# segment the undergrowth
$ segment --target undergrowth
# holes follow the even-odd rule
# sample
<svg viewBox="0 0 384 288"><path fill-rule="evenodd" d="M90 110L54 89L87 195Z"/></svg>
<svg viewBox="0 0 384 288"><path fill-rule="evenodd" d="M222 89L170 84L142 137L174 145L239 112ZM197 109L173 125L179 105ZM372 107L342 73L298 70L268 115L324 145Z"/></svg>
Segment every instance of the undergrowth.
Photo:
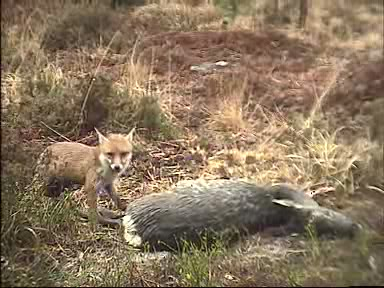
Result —
<svg viewBox="0 0 384 288"><path fill-rule="evenodd" d="M384 188L384 156L382 123L383 103L374 104L369 128L370 137L354 136L346 140L341 127L334 130L320 108L311 118L299 117L294 121L251 101L246 88L248 78L222 84L222 94L212 105L198 106L182 85L171 95L171 80L155 77L152 66L133 61L138 38L166 31L184 31L219 30L224 12L211 5L192 7L185 4L154 4L140 7L133 11L111 10L108 5L97 7L66 5L63 11L51 11L38 0L36 6L20 6L2 15L2 111L1 256L2 286L161 286L334 285L379 285L384 283L382 268L384 264L382 195ZM134 164L133 174L125 179L121 192L127 201L136 196L161 190L177 179L205 177L210 178L250 178L262 184L281 182L293 184L313 193L322 204L335 208L351 207L345 212L358 219L368 219L368 225L375 232L364 234L354 242L344 240L322 241L309 232L309 237L291 236L282 240L256 238L232 250L225 249L220 241L210 250L193 248L189 252L153 259L140 256L124 244L118 231L103 226L94 232L76 211L80 203L72 191L66 191L60 199L47 199L29 186L38 154L50 143L66 140L94 143L94 127L104 131L128 132L135 125L141 142L134 145L140 157ZM305 31L289 30L288 34L299 34L319 44L329 39L342 48L348 43L357 50L380 47L376 24L381 6L334 7L340 5L335 3L329 11L315 6ZM255 29L251 13L270 13L262 8L262 1L246 1L229 12L231 20L226 29ZM187 119L194 109L200 109L198 127L187 126ZM294 10L294 2L285 1L290 7L280 7L281 15ZM365 193L376 193L376 201L367 202ZM283 15L290 26L292 15Z"/></svg>

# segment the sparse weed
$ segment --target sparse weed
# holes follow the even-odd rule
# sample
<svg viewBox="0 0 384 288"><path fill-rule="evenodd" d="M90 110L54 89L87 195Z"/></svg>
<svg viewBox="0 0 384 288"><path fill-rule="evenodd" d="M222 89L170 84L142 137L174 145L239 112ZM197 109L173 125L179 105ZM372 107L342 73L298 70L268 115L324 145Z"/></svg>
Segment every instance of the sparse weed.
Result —
<svg viewBox="0 0 384 288"><path fill-rule="evenodd" d="M211 5L208 5L193 7L183 4L172 3L167 5L157 4L153 4L141 7L134 12L133 15L134 19L140 24L146 26L146 30L151 32L156 31L189 31L200 30L200 26L204 28L207 24L217 21L222 18L221 12Z"/></svg>
<svg viewBox="0 0 384 288"><path fill-rule="evenodd" d="M202 247L184 241L181 253L176 257L175 266L176 271L180 274L182 285L189 287L210 287L218 285L213 280L212 269L214 261L220 256L224 255L225 250L223 244L218 238L212 243L208 244L208 240L202 237Z"/></svg>
<svg viewBox="0 0 384 288"><path fill-rule="evenodd" d="M42 38L42 47L48 51L53 52L61 50L73 49L85 47L90 48L95 48L99 46L107 46L110 41L112 40L116 32L120 30L124 27L124 20L120 14L110 9L106 9L102 7L82 7L82 9L76 9L64 10L64 16L55 19L47 28ZM117 37L113 42L110 48L114 51L118 52L122 49L123 39Z"/></svg>
<svg viewBox="0 0 384 288"><path fill-rule="evenodd" d="M319 240L314 229L311 225L307 225L305 228L309 239L310 239L311 248L310 249L311 256L315 262L319 257L321 257L320 245Z"/></svg>
<svg viewBox="0 0 384 288"><path fill-rule="evenodd" d="M303 272L297 271L292 271L288 272L288 282L290 286L295 287L299 287L303 286L303 280L305 276L304 277Z"/></svg>
<svg viewBox="0 0 384 288"><path fill-rule="evenodd" d="M158 137L162 140L168 140L176 138L179 136L180 130L171 123L162 109L159 102L158 98L154 96L150 95L145 95L140 98L135 110L135 120L139 126L144 128L148 130L152 138Z"/></svg>
<svg viewBox="0 0 384 288"><path fill-rule="evenodd" d="M233 79L227 83L223 82L221 89L222 90L221 97L219 101L218 106L213 108L215 112L213 113L209 122L208 123L208 128L224 132L228 132L238 133L252 128L248 121L245 110L246 110L244 103L246 95L247 80L238 81L237 79Z"/></svg>
<svg viewBox="0 0 384 288"><path fill-rule="evenodd" d="M20 286L52 285L55 283L54 278L60 274L57 268L58 263L46 247L47 243L59 243L72 238L76 234L77 228L75 216L73 208L68 197L55 203L34 195L22 193L6 186L3 186L2 193L2 213L7 216L2 220L1 232L2 259L2 275L2 285ZM15 197L13 201L10 198L9 193Z"/></svg>

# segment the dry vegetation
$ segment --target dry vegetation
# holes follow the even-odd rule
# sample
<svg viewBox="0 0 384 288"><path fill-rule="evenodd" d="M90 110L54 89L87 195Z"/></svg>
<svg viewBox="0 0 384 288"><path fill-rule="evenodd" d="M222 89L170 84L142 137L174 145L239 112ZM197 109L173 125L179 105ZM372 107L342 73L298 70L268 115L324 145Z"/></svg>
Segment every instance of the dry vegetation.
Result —
<svg viewBox="0 0 384 288"><path fill-rule="evenodd" d="M237 1L242 4L230 9L230 1L213 1L216 5L201 1L160 1L133 9L125 6L113 11L105 1L77 1L2 1L2 58L1 97L2 105L1 268L2 286L182 286L291 286L384 285L384 135L382 116L384 112L383 35L383 1L312 1L305 29L297 29L298 1L281 0L278 15L270 5L273 1ZM62 199L47 199L26 188L30 181L35 158L47 144L64 139L96 145L95 126L101 131L127 132L133 125L138 126L133 167L119 188L127 202L144 194L162 191L181 179L233 177L251 178L262 184L280 182L290 183L311 192L321 204L344 212L363 224L368 230L355 241L340 240L322 241L314 235L274 238L265 233L253 237L232 250L219 245L210 252L195 251L191 254L140 257L125 245L117 231L101 226L96 233L76 214L76 206L81 205L82 191L66 192ZM203 65L225 60L229 65L212 70ZM203 67L203 71L190 71L192 65Z"/></svg>

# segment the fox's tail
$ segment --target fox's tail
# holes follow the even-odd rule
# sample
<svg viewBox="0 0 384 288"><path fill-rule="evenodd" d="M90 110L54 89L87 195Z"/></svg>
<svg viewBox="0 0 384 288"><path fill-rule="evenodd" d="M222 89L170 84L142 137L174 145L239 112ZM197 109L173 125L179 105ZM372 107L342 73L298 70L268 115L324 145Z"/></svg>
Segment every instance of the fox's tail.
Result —
<svg viewBox="0 0 384 288"><path fill-rule="evenodd" d="M28 190L32 188L37 189L41 188L42 184L43 185L42 181L45 174L45 172L44 172L49 161L49 152L47 148L39 155L39 157L33 170L33 178L30 184L26 187Z"/></svg>

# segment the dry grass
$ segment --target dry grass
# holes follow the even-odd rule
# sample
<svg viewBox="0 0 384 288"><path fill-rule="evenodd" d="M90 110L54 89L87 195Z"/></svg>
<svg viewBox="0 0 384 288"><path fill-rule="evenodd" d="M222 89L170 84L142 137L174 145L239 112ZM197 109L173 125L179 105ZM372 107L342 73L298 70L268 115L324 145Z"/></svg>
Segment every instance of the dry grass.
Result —
<svg viewBox="0 0 384 288"><path fill-rule="evenodd" d="M306 36L317 44L326 42L328 47L343 49L363 50L371 48L376 49L383 49L383 4L377 1L371 5L352 0L352 1L316 1L311 2L306 24L304 31ZM253 30L268 27L270 24L277 25L288 33L301 37L303 36L302 31L297 29L297 22L299 17L298 12L299 2L294 0L280 0L279 12L276 17L272 1L259 1L251 3L244 1L242 6L240 2L239 9L242 13L237 17L228 25L228 29L249 29Z"/></svg>
<svg viewBox="0 0 384 288"><path fill-rule="evenodd" d="M151 31L151 30L164 31L170 30L171 31L181 31L200 30L199 27L203 27L220 19L222 15L212 5L208 5L193 7L183 4L174 4L170 5L158 4L151 4L153 5L144 6L138 9L134 12L133 17L147 26L145 29Z"/></svg>
<svg viewBox="0 0 384 288"><path fill-rule="evenodd" d="M296 127L278 120L273 119L271 124L266 124L260 132L256 132L254 137L258 139L258 143L251 146L234 149L224 149L209 159L206 169L206 173L226 177L243 177L257 179L259 183L288 182L306 189L322 189L332 187L340 187L344 191L348 190L346 185L352 172L358 173L354 168L357 162L361 165L368 165L371 150L375 147L373 143L366 143L363 147L360 142L352 145L342 144L336 130L333 134L315 127L309 135L304 121L301 127Z"/></svg>
<svg viewBox="0 0 384 288"><path fill-rule="evenodd" d="M245 91L247 84L247 79L234 79L228 83L223 83L221 89L220 94L222 98L218 100L217 107L213 107L210 118L207 124L207 129L211 129L221 131L229 131L234 133L238 133L247 130L247 128L251 128L249 124L246 120L246 114L244 110L244 103L246 95Z"/></svg>
<svg viewBox="0 0 384 288"><path fill-rule="evenodd" d="M384 157L381 117L384 107L381 102L373 106L370 137L356 136L346 140L340 129L331 129L321 110L325 98L333 91L342 70L334 65L334 77L330 77L329 85L315 95L318 100L308 117L294 117L296 120L252 102L252 97L246 93L247 79L234 79L223 84L218 99L211 100L211 105L202 109L199 101L188 94L184 87L175 87L170 79L159 78L153 71L154 64L147 65L135 60L136 42L142 36L164 31L219 29L223 13L211 5L191 8L190 3L165 5L163 2L139 8L127 17L118 11L101 10L83 3L83 10L71 4L65 5L65 13L57 13L57 4L50 6L43 1L6 12L2 23L2 218L1 219L1 252L2 286L224 286L268 285L383 285L383 273L379 271L384 264L383 234ZM101 227L93 232L87 222L81 221L76 209L84 203L81 189L74 192L66 191L63 199L46 199L33 190L24 189L30 180L36 156L46 144L63 139L46 127L50 127L72 140L94 145L96 137L78 124L82 106L87 117L84 124L118 132L128 131L133 125L138 125L132 173L122 180L120 190L126 201L148 193L163 191L182 178L249 177L258 183L290 183L306 190L327 207L347 207L345 211L356 219L366 219L372 231L353 243L343 241L321 241L309 232L310 241L296 235L275 240L267 236L257 235L230 251L219 245L210 253L197 250L192 253L152 259L139 256L123 243L118 230ZM330 46L351 47L356 50L382 47L382 28L377 25L383 18L367 6L349 7L325 1L321 5L315 2L305 32L288 25L287 33L312 39L317 45L331 38ZM267 26L262 2L238 8L249 13L235 18L227 29L258 29ZM84 36L71 43L55 46L76 22ZM191 129L186 118L196 111L207 117L203 125ZM108 29L100 28L96 31L86 22L91 19L98 24L100 15L110 24ZM41 45L48 34L57 39L54 46L61 49L46 49ZM376 195L375 201L370 201L369 193ZM138 20L132 31L133 19ZM292 1L280 1L294 6ZM19 15L19 21L9 15ZM293 13L295 9L280 10ZM358 28L364 29L355 35Z"/></svg>

